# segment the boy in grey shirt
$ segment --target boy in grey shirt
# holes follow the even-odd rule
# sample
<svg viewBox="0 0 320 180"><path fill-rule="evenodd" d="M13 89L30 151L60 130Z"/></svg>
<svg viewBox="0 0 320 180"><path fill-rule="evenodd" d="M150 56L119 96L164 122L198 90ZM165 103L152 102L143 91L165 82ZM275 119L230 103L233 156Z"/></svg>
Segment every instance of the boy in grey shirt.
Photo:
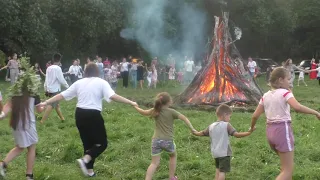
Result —
<svg viewBox="0 0 320 180"><path fill-rule="evenodd" d="M225 180L225 172L230 172L230 157L232 156L232 152L229 139L229 136L233 136L239 138L245 137L250 135L255 129L251 129L247 132L238 132L234 129L230 123L230 118L232 114L231 108L227 105L223 104L217 108L216 113L218 120L212 124L206 129L202 131L192 133L197 136L210 136L211 142L211 153L215 159L216 171L215 180Z"/></svg>

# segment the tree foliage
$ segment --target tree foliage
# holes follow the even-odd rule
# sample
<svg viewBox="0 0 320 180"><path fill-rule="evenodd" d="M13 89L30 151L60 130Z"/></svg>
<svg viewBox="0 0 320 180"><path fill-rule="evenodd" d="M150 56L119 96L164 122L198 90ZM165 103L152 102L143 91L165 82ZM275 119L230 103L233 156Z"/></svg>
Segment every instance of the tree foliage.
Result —
<svg viewBox="0 0 320 180"><path fill-rule="evenodd" d="M68 58L84 57L89 55L118 56L131 54L142 56L147 53L139 43L121 38L118 33L123 29L135 23L128 21L128 13L131 9L132 1L127 0L24 0L0 0L0 49L7 54L14 52L22 53L26 52L37 61L46 61L52 53L58 51ZM209 19L205 37L210 38L214 19L214 15L221 15L221 8L230 11L230 22L242 29L243 33L242 39L236 44L244 56L272 57L281 62L285 57L302 58L319 57L320 43L320 37L317 32L320 27L320 0L227 0L227 6L223 5L222 0L205 0L201 1L177 0L176 6L167 7L165 17L165 29L164 34L169 38L176 39L178 43L182 26L173 12L181 6L186 3L203 10Z"/></svg>

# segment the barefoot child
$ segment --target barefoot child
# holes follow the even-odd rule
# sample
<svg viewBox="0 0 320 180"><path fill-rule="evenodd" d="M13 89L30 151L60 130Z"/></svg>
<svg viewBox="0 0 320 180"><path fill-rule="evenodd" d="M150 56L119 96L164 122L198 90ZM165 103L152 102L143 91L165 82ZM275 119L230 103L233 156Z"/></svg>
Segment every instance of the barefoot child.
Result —
<svg viewBox="0 0 320 180"><path fill-rule="evenodd" d="M12 112L10 119L10 125L13 130L13 133L15 142L15 146L7 155L4 160L0 162L0 176L4 177L5 175L7 165L14 159L22 153L25 148L28 150L27 155L27 161L26 180L33 180L33 168L35 160L36 150L36 145L38 141L38 137L36 127L36 119L34 111L35 107L38 112L42 112L43 108L35 106L41 101L37 92L40 86L40 82L32 68L26 68L26 71L23 76L18 78L17 82L11 87L10 94L11 92L10 98L4 107L3 111L0 118L2 119L7 116L9 112ZM25 66L24 62L21 63Z"/></svg>
<svg viewBox="0 0 320 180"><path fill-rule="evenodd" d="M238 132L234 129L230 123L230 118L232 114L231 108L227 105L222 104L217 108L216 113L218 120L209 126L206 130L198 132L193 132L194 135L199 136L210 136L211 142L211 150L212 154L215 159L216 171L215 180L225 180L225 173L230 172L231 166L231 162L230 162L232 154L229 138L229 136L233 136L239 138L249 136L253 132L254 128L251 129L247 132Z"/></svg>
<svg viewBox="0 0 320 180"><path fill-rule="evenodd" d="M156 98L154 108L147 110L140 109L139 107L135 107L138 112L143 115L153 117L155 120L155 127L154 134L152 138L152 161L147 171L145 180L151 180L153 175L155 172L160 162L160 156L163 150L164 151L168 152L170 155L169 176L170 180L177 180L177 177L175 175L177 156L174 142L173 138L174 134L173 130L174 120L176 119L180 119L184 121L192 132L195 130L189 120L185 116L174 110L168 107L173 103L170 96L167 92L163 92L158 94Z"/></svg>
<svg viewBox="0 0 320 180"><path fill-rule="evenodd" d="M148 88L152 87L151 86L152 78L152 71L150 67L148 68L146 64L147 74Z"/></svg>
<svg viewBox="0 0 320 180"><path fill-rule="evenodd" d="M303 82L306 87L307 85L304 80L305 71L301 71L299 72L298 85L296 86L299 86L301 80Z"/></svg>
<svg viewBox="0 0 320 180"><path fill-rule="evenodd" d="M290 85L290 80L291 76L289 72L284 68L279 67L274 70L271 74L270 78L270 82L272 89L263 95L257 108L252 116L251 128L255 127L256 122L259 118L262 113L265 113L267 122L266 132L267 138L271 148L277 153L280 159L281 171L276 180L291 180L292 178L294 166L294 140L293 133L291 125L291 121L290 108L291 107L296 111L302 113L315 115L320 120L320 114L316 111L302 105L294 98L293 94L289 91Z"/></svg>

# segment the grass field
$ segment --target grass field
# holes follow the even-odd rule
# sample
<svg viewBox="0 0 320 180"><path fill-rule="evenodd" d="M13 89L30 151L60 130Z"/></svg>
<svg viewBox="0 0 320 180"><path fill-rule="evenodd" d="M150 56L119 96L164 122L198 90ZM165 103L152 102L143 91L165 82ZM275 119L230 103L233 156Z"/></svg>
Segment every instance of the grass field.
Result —
<svg viewBox="0 0 320 180"><path fill-rule="evenodd" d="M150 149L151 137L153 133L153 123L151 119L139 115L132 107L113 102L104 106L103 114L108 134L109 146L105 152L96 160L95 170L98 176L94 179L101 180L109 179L116 180L139 180L144 179L146 170L151 160ZM83 152L80 139L75 125L74 114L76 100L68 102L61 102L62 111L67 121L61 123L56 113L52 113L44 125L38 123L37 127L40 140L37 147L37 158L34 170L36 180L73 180L86 179L80 172L75 160L81 156ZM265 117L258 120L257 129L251 136L241 139L230 138L233 150L232 167L231 173L227 174L227 179L244 180L273 180L279 172L279 160L269 147L266 141L265 130ZM196 137L192 136L185 125L178 120L175 124L175 141L178 153L177 174L180 180L209 180L214 178L215 169L214 162L209 149L209 139L205 137ZM294 180L313 180L320 179L320 137L319 133L320 123L312 116L292 112L293 124L295 139L295 165ZM320 110L319 86L317 81L309 81L306 76L308 87L301 86L294 89L294 94L300 102L310 107ZM158 92L167 91L174 95L179 93L184 87L164 88L154 90L136 90L119 88L118 94L135 99L144 99L150 101ZM196 129L202 130L217 119L213 112L179 109L181 113L185 114L191 121ZM0 122L0 159L3 159L7 152L15 145L8 123L8 118ZM25 154L23 154L9 165L7 176L7 180L17 180L24 179L25 171ZM249 128L251 113L245 113L235 112L230 121L238 131L245 131ZM159 170L156 173L154 179L168 179L168 155L164 153ZM5 91L9 84L2 82L0 88L5 97ZM262 77L259 81L263 90L268 90ZM41 115L37 115L37 119L41 120Z"/></svg>

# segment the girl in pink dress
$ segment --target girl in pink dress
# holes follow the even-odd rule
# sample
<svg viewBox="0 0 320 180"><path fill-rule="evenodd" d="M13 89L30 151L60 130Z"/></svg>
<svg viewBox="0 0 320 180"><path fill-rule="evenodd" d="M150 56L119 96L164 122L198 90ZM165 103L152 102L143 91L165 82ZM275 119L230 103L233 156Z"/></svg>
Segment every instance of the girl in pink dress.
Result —
<svg viewBox="0 0 320 180"><path fill-rule="evenodd" d="M177 81L181 84L183 81L183 73L181 69L180 70L177 74Z"/></svg>
<svg viewBox="0 0 320 180"><path fill-rule="evenodd" d="M151 66L152 70L151 83L154 88L156 88L157 80L157 70L155 66L155 64L152 64Z"/></svg>

